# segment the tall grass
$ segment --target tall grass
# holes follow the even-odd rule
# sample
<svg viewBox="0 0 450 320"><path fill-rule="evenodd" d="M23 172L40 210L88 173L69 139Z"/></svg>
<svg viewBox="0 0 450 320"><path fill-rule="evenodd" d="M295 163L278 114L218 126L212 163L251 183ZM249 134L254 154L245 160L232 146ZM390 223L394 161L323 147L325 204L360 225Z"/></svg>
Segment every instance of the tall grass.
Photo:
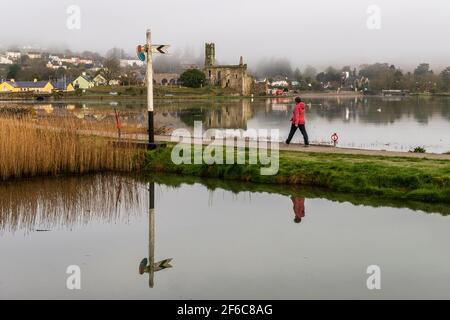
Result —
<svg viewBox="0 0 450 320"><path fill-rule="evenodd" d="M74 119L60 118L57 125L40 121L28 116L1 116L0 121L0 180L28 177L40 175L79 174L92 172L113 171L129 172L139 168L141 163L138 150L134 148L121 148L113 146L108 139L92 135L80 134L79 125ZM90 129L95 132L95 127Z"/></svg>

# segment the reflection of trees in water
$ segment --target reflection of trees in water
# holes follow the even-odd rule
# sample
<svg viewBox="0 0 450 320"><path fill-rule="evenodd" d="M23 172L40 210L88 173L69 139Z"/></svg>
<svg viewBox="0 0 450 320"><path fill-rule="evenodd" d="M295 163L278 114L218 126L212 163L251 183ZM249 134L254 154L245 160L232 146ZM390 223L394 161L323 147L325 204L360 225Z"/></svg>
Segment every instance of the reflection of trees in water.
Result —
<svg viewBox="0 0 450 320"><path fill-rule="evenodd" d="M125 176L101 175L73 177L58 179L39 179L4 183L0 185L0 231L33 230L38 227L48 229L64 227L68 228L78 225L84 225L93 220L109 222L127 221L130 217L139 215L146 211L146 199L147 194L144 187L133 179ZM140 192L142 187L145 192Z"/></svg>
<svg viewBox="0 0 450 320"><path fill-rule="evenodd" d="M430 98L426 99L417 97L412 97L407 99L360 98L354 99L310 99L305 102L312 106L309 110L311 120L317 117L326 119L330 121L335 120L340 120L349 121L357 119L362 122L368 123L383 124L394 123L404 117L410 118L414 118L418 123L427 124L434 115L441 115L446 119L450 120L450 99L436 98Z"/></svg>
<svg viewBox="0 0 450 320"><path fill-rule="evenodd" d="M406 98L392 97L378 98L380 97L334 98L327 97L325 98L308 98L304 100L308 106L308 119L312 120L316 119L339 120L346 122L359 121L364 123L383 124L392 124L404 118L414 119L419 123L427 124L433 116L440 116L450 121L450 99L440 97L428 98L412 97ZM175 112L187 126L192 127L195 121L202 121L206 128L246 128L246 123L257 114L275 120L284 120L288 118L293 108L293 102L287 99L282 101L274 100L255 100L251 102L247 100L215 101L208 102L200 101L173 103L161 106L161 110L165 112ZM282 104L286 105L286 110L281 110ZM277 108L273 108L276 104Z"/></svg>

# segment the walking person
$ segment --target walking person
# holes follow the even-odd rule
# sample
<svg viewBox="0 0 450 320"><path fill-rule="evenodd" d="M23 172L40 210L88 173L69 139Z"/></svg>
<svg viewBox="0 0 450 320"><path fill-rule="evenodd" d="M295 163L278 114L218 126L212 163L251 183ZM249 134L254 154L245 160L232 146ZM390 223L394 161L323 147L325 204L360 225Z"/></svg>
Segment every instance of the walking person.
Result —
<svg viewBox="0 0 450 320"><path fill-rule="evenodd" d="M305 124L305 117L306 107L304 101L303 103L300 97L296 97L295 99L296 105L294 109L293 116L291 120L292 125L291 126L290 132L287 140L286 139L286 144L290 144L292 139L294 136L297 129L299 129L303 136L304 140L305 147L309 147L309 140L308 135L306 131Z"/></svg>

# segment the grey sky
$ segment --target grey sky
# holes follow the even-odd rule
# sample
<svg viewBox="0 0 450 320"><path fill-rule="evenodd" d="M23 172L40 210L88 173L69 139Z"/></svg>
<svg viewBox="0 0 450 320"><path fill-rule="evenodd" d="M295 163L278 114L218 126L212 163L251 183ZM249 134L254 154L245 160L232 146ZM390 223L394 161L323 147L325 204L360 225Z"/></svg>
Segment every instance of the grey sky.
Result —
<svg viewBox="0 0 450 320"><path fill-rule="evenodd" d="M430 62L434 68L450 65L450 43L447 38L450 27L450 2L443 0L318 0L310 1L288 0L178 0L153 1L149 0L43 0L38 1L18 0L9 2L2 9L0 44L6 46L13 44L41 44L47 46L62 45L76 51L89 50L104 52L114 46L123 48L132 53L136 45L144 42L146 28L152 28L155 42L171 44L175 50L189 48L198 54L206 41L216 43L217 58L224 62L237 63L241 54L251 65L257 63L259 59L277 56L289 58L294 66L312 64L321 67L325 66L379 62L391 62L406 68L410 68L420 62ZM66 28L67 7L72 4L81 6L81 30L70 30ZM369 5L378 5L381 9L381 30L369 30L366 25L369 15L366 11Z"/></svg>

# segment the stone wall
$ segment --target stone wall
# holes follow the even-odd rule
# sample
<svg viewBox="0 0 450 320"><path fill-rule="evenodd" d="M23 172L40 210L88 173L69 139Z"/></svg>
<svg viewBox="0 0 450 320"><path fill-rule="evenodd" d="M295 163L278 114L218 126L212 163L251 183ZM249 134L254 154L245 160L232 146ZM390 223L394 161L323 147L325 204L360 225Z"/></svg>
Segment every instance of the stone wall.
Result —
<svg viewBox="0 0 450 320"><path fill-rule="evenodd" d="M163 85L176 85L178 82L180 75L175 73L155 73L153 76L153 78L154 84Z"/></svg>
<svg viewBox="0 0 450 320"><path fill-rule="evenodd" d="M205 66L204 71L207 83L214 86L218 86L224 88L230 88L235 90L242 95L251 95L254 80L247 72L247 65L243 63L243 59L241 56L239 65L215 65L215 46L213 43L209 44L205 44Z"/></svg>

